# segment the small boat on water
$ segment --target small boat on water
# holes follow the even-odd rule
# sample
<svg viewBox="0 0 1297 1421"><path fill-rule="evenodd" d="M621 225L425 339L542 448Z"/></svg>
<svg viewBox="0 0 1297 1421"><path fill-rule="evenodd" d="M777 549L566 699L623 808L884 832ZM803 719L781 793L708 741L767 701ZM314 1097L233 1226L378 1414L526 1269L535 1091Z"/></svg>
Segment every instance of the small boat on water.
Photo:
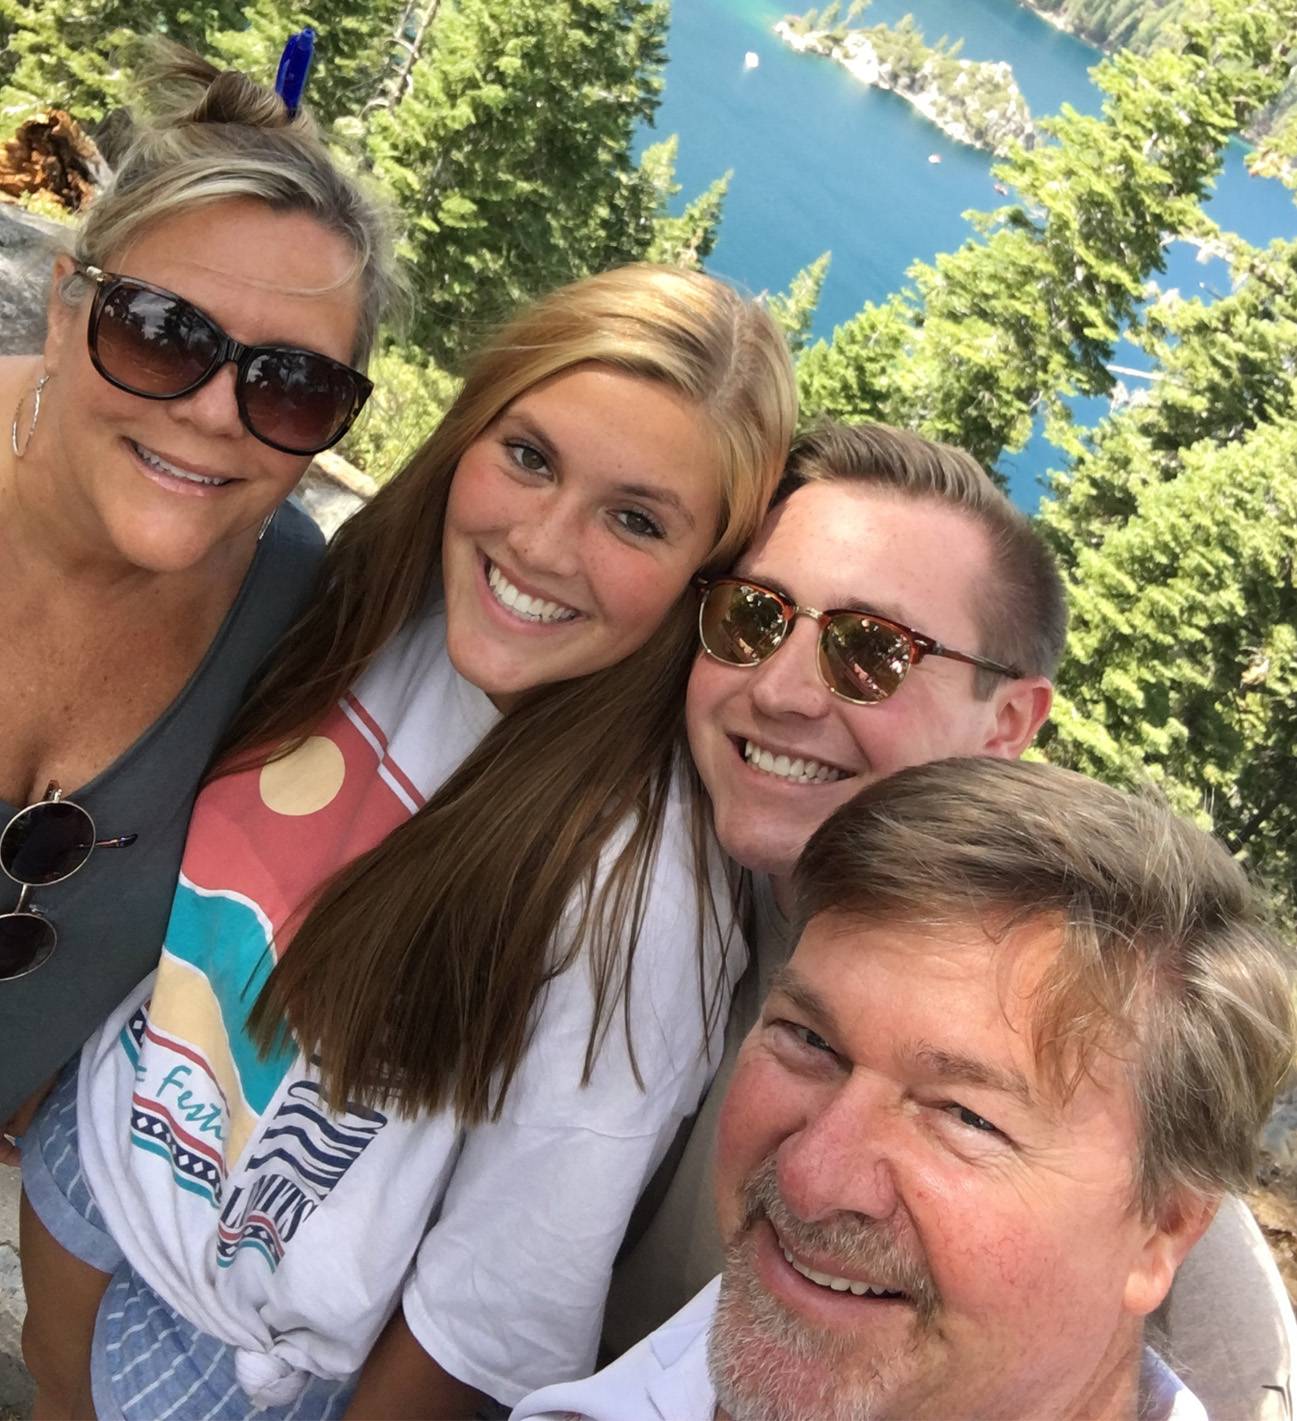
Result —
<svg viewBox="0 0 1297 1421"><path fill-rule="evenodd" d="M928 155L928 160L929 164L940 164L942 161L941 155L935 152Z"/></svg>
<svg viewBox="0 0 1297 1421"><path fill-rule="evenodd" d="M744 54L744 69L749 70L755 69L759 66L760 58L757 52L749 50Z"/></svg>

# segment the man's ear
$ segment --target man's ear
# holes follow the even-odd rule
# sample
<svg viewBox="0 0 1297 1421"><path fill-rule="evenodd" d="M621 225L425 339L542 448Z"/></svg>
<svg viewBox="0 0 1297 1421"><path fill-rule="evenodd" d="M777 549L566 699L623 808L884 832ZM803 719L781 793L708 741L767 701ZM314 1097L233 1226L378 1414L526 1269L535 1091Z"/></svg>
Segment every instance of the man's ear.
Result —
<svg viewBox="0 0 1297 1421"><path fill-rule="evenodd" d="M60 289L67 277L76 272L76 264L71 256L62 254L55 260L47 303L47 333L44 348L44 369L47 374L55 375L68 347L81 307L71 305L60 295Z"/></svg>
<svg viewBox="0 0 1297 1421"><path fill-rule="evenodd" d="M1050 712L1053 696L1053 685L1046 676L1014 679L996 693L992 701L993 717L988 737L980 754L993 758L1016 759L1029 747Z"/></svg>
<svg viewBox="0 0 1297 1421"><path fill-rule="evenodd" d="M1160 1305L1169 1291L1176 1271L1187 1255L1209 1227L1220 1202L1219 1196L1203 1195L1186 1188L1175 1192L1149 1224L1147 1236L1127 1280L1123 1296L1124 1309L1133 1316L1145 1317Z"/></svg>

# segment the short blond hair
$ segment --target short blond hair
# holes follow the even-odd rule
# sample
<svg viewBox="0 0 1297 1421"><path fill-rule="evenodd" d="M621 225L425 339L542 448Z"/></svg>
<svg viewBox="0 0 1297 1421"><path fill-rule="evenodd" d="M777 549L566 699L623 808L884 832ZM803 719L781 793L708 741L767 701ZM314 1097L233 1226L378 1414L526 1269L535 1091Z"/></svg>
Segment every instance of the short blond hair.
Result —
<svg viewBox="0 0 1297 1421"><path fill-rule="evenodd" d="M842 481L870 486L900 497L942 504L962 512L986 536L991 562L990 577L973 590L974 612L981 637L980 654L1031 676L1053 676L1063 653L1067 626L1067 604L1062 580L1050 551L1031 519L1015 506L972 456L960 448L933 441L907 430L869 422L847 425L821 418L793 442L787 470L773 501L777 504L808 483ZM1001 682L998 673L979 670L974 677L978 695L987 696Z"/></svg>
<svg viewBox="0 0 1297 1421"><path fill-rule="evenodd" d="M1061 948L1037 990L1034 1025L1036 1055L1064 1091L1074 1086L1097 1049L1128 1055L1141 1138L1134 1180L1139 1206L1154 1218L1180 1188L1210 1195L1251 1187L1257 1166L1259 1135L1294 1056L1293 951L1269 926L1262 902L1223 845L1149 795L1133 795L1047 764L968 757L908 768L871 786L835 813L810 840L795 871L801 922L822 913L929 925L994 921L1005 936L1027 920L1052 919L1061 925Z"/></svg>

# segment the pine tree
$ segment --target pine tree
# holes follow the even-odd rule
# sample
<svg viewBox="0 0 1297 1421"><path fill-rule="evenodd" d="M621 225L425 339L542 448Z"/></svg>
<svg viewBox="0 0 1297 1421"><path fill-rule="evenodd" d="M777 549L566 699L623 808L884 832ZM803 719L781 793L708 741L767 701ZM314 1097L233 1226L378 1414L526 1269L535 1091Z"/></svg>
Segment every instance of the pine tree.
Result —
<svg viewBox="0 0 1297 1421"><path fill-rule="evenodd" d="M1073 620L1053 718L1041 742L1047 758L1122 785L1156 781L1176 807L1205 821L1287 900L1288 914L1297 915L1297 587L1297 421L1287 418L1260 426L1236 442L1205 441L1180 452L1174 478L1138 481L1127 518L1093 529L1077 520L1064 487L1042 516L1073 562L1068 589ZM1123 462L1091 463L1085 473L1092 482L1106 476L1121 485Z"/></svg>
<svg viewBox="0 0 1297 1421"><path fill-rule="evenodd" d="M659 213L653 220L653 238L645 254L647 260L698 270L715 247L732 172L728 171L715 180L676 217L666 212L667 204L682 191L675 179L675 167L679 144L678 135L674 135L646 149L641 158L641 171L651 185Z"/></svg>
<svg viewBox="0 0 1297 1421"><path fill-rule="evenodd" d="M911 267L912 289L866 309L804 355L798 374L805 405L846 418L883 418L965 446L986 464L1025 444L1040 411L1065 448L1076 443L1064 397L1075 393L1107 395L1114 386L1107 367L1119 330L1137 319L1146 278L1163 267L1163 236L1202 224L1200 199L1217 172L1224 143L1276 92L1291 65L1297 33L1297 0L1255 8L1245 0L1217 0L1210 24L1186 25L1179 46L1142 57L1123 52L1099 66L1095 79L1106 95L1102 119L1071 111L1039 125L1052 139L996 167L997 176L1017 190L1022 202L979 219L980 234L954 253Z"/></svg>
<svg viewBox="0 0 1297 1421"><path fill-rule="evenodd" d="M122 58L135 36L160 33L202 50L206 35L238 23L238 0L144 0L144 4L121 0L0 0L0 29L8 28L4 59L0 66L0 110L9 129L15 127L27 113L49 106L63 108L84 124L94 123L126 100L129 84Z"/></svg>
<svg viewBox="0 0 1297 1421"><path fill-rule="evenodd" d="M437 16L433 49L415 66L408 91L394 109L378 108L370 116L368 142L376 173L391 187L406 214L416 293L415 339L441 364L449 363L491 323L518 302L576 276L642 256L653 242L656 199L652 181L630 156L636 125L652 117L659 98L667 8L664 0L517 0L505 7L492 0L459 0Z"/></svg>
<svg viewBox="0 0 1297 1421"><path fill-rule="evenodd" d="M831 253L827 251L794 276L786 293L777 294L768 298L768 307L771 315L784 331L791 352L795 357L804 349L809 339L811 326L831 260Z"/></svg>
<svg viewBox="0 0 1297 1421"><path fill-rule="evenodd" d="M315 57L305 97L317 119L327 126L341 118L358 116L367 102L377 94L391 47L392 30L404 8L402 0L248 0L236 24L210 35L206 50L213 62L226 64L269 82L276 74L280 54L289 35L309 25L317 34Z"/></svg>
<svg viewBox="0 0 1297 1421"><path fill-rule="evenodd" d="M1232 292L1211 304L1167 294L1151 311L1144 340L1159 377L1150 390L1102 422L1039 514L1069 583L1072 627L1055 716L1041 741L1049 758L1121 784L1153 777L1177 806L1207 821L1286 899L1288 915L1297 923L1297 242L1276 242L1262 252L1234 239Z"/></svg>

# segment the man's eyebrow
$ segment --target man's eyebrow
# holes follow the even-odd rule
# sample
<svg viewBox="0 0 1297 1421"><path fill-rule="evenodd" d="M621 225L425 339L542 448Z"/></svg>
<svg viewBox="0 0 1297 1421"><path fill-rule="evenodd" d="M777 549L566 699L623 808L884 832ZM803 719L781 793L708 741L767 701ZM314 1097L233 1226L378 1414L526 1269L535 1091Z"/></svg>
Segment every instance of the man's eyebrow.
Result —
<svg viewBox="0 0 1297 1421"><path fill-rule="evenodd" d="M784 965L777 969L771 980L767 995L778 993L786 998L797 1008L820 1025L831 1027L834 1021L833 1012L825 1001L795 970L791 965Z"/></svg>
<svg viewBox="0 0 1297 1421"><path fill-rule="evenodd" d="M1017 1068L1000 1066L959 1053L945 1050L928 1043L920 1042L912 1048L911 1055L916 1064L944 1081L987 1088L1014 1097L1027 1107L1037 1107L1040 1103L1026 1078Z"/></svg>
<svg viewBox="0 0 1297 1421"><path fill-rule="evenodd" d="M880 617L912 629L921 631L903 610L893 605L876 600L868 601L850 596L831 598L819 610L855 611ZM778 592L791 602L799 602L781 581L758 570L747 568L733 571L729 576L742 580L749 580Z"/></svg>

